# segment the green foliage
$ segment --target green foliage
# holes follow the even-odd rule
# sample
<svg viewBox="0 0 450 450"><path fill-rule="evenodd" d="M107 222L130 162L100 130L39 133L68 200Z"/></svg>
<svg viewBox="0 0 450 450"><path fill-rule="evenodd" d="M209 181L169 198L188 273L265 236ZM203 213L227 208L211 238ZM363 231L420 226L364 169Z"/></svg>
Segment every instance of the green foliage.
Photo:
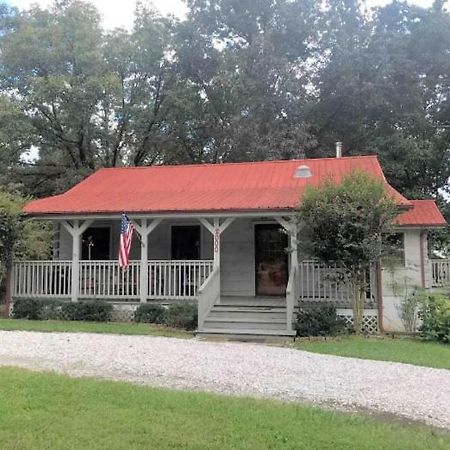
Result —
<svg viewBox="0 0 450 450"><path fill-rule="evenodd" d="M113 308L112 304L100 301L81 301L79 302L69 302L62 305L61 310L62 314L67 320L80 321L107 322L111 319L111 315Z"/></svg>
<svg viewBox="0 0 450 450"><path fill-rule="evenodd" d="M0 189L0 284L3 280L14 257L20 259L41 259L49 256L51 247L51 230L49 225L44 222L37 222L26 219L22 212L22 208L27 199L22 197L17 194Z"/></svg>
<svg viewBox="0 0 450 450"><path fill-rule="evenodd" d="M427 294L423 289L419 288L415 288L411 290L412 291L407 290L401 302L399 309L399 313L406 332L411 333L415 333L418 328L418 322L420 311L422 307Z"/></svg>
<svg viewBox="0 0 450 450"><path fill-rule="evenodd" d="M165 323L166 317L166 310L163 306L157 305L145 304L139 306L136 310L134 316L134 322L152 323L161 324Z"/></svg>
<svg viewBox="0 0 450 450"><path fill-rule="evenodd" d="M49 300L35 299L17 299L14 303L12 313L12 317L15 319L42 320L51 320L60 319L62 314L62 307L66 302L53 299Z"/></svg>
<svg viewBox="0 0 450 450"><path fill-rule="evenodd" d="M347 329L345 321L341 318L337 316L335 305L317 305L317 306L300 309L297 315L297 322L296 324L297 336L303 337L314 336L334 336L345 333Z"/></svg>
<svg viewBox="0 0 450 450"><path fill-rule="evenodd" d="M15 319L19 319L40 320L41 316L42 303L36 299L19 299L14 302L12 313L12 317Z"/></svg>
<svg viewBox="0 0 450 450"><path fill-rule="evenodd" d="M450 299L443 295L430 293L425 296L423 307L420 316L422 320L422 324L420 330L425 339L439 341L450 344Z"/></svg>
<svg viewBox="0 0 450 450"><path fill-rule="evenodd" d="M378 154L389 182L408 197L436 197L446 204L447 181L450 175L450 14L441 1L426 9L395 1L366 15L359 1L241 0L188 0L190 10L185 21L163 18L138 3L133 30L102 31L99 13L90 3L75 1L56 2L48 7L19 11L3 5L0 16L0 156L1 180L20 182L28 194L42 196L63 191L98 168L127 165L254 160L334 155L334 141L344 141L344 155ZM39 153L34 161L21 161L21 156L33 144Z"/></svg>
<svg viewBox="0 0 450 450"><path fill-rule="evenodd" d="M196 305L187 303L180 303L178 304L174 304L169 306L167 310L166 317L166 323L169 327L186 329L187 330L194 330L197 326L197 322L198 314Z"/></svg>
<svg viewBox="0 0 450 450"><path fill-rule="evenodd" d="M360 332L368 274L373 264L379 261L383 251L382 237L392 231L392 223L398 212L395 201L387 195L384 184L365 172L353 171L339 182L329 179L317 187L307 186L301 205L298 210L298 219L301 225L302 246L303 250L319 260L327 263L334 262L340 267L338 281L348 283L351 288L355 331Z"/></svg>

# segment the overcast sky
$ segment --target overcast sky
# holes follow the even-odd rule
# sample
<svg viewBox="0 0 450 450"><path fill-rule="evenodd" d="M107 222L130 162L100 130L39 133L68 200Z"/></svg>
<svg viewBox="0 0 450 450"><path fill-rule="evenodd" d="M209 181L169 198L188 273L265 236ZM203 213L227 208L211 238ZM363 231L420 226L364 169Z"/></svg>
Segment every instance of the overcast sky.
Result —
<svg viewBox="0 0 450 450"><path fill-rule="evenodd" d="M90 0L99 10L102 15L105 28L109 29L117 27L121 27L130 28L132 24L135 0ZM184 17L186 10L182 0L153 0L154 6L163 14L173 14L179 17ZM27 8L32 4L38 4L43 6L47 6L54 2L51 0L0 0L20 8ZM370 7L390 3L390 0L366 0L366 4ZM433 0L408 0L411 3L427 7L433 3Z"/></svg>

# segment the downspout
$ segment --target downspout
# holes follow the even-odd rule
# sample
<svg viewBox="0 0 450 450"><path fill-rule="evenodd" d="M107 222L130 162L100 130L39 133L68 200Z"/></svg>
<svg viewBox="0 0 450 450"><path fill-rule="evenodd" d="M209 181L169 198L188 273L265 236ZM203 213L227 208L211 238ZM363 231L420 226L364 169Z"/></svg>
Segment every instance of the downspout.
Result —
<svg viewBox="0 0 450 450"><path fill-rule="evenodd" d="M384 333L383 316L383 300L382 283L381 266L380 261L378 261L375 268L376 282L376 293L377 305L378 325L379 331L382 335Z"/></svg>
<svg viewBox="0 0 450 450"><path fill-rule="evenodd" d="M427 231L423 229L422 229L420 233L420 262L421 282L423 288L427 287L426 286L425 275L425 265L424 244L424 236L426 235Z"/></svg>

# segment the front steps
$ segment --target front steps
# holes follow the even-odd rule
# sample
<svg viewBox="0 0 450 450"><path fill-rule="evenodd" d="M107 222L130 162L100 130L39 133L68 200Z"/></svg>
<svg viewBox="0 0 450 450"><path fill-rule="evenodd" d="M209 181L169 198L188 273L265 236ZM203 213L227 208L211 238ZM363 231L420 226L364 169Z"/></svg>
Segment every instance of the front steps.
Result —
<svg viewBox="0 0 450 450"><path fill-rule="evenodd" d="M295 332L291 331L287 331L286 320L286 303L285 299L276 297L272 298L236 297L222 297L219 304L214 305L204 324L203 330L198 332L198 335L231 337L242 339L248 338L252 339L259 338L263 339L269 337L295 336Z"/></svg>

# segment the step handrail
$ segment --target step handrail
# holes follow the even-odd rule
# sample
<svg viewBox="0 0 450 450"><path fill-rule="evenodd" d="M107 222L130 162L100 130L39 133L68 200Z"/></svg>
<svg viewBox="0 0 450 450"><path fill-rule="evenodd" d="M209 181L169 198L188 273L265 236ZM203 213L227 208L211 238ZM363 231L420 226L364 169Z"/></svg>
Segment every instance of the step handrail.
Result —
<svg viewBox="0 0 450 450"><path fill-rule="evenodd" d="M289 332L293 331L293 317L295 302L297 299L297 278L298 268L295 264L290 268L288 283L286 289L286 330Z"/></svg>
<svg viewBox="0 0 450 450"><path fill-rule="evenodd" d="M198 330L203 331L205 322L213 306L217 303L220 298L220 267L216 266L210 274L209 276L203 283L199 289L198 294Z"/></svg>

